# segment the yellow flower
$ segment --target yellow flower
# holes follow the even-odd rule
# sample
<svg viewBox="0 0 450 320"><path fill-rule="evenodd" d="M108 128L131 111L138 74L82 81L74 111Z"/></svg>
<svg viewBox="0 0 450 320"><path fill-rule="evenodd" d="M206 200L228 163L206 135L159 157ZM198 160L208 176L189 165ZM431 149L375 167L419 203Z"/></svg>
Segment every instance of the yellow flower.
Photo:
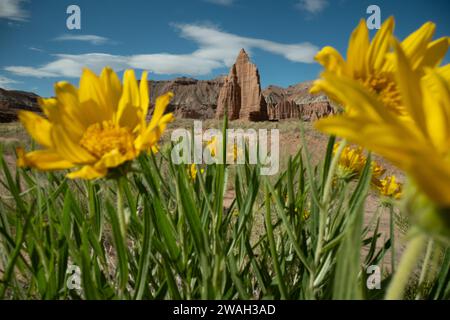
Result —
<svg viewBox="0 0 450 320"><path fill-rule="evenodd" d="M390 112L408 120L410 115L400 96L400 91L395 78L395 63L390 44L394 28L394 20L393 17L386 20L371 42L365 20L361 20L358 26L352 34L347 51L347 61L345 61L338 51L331 47L325 47L317 54L316 60L325 67L324 75L331 74L340 77L356 80L377 97ZM428 22L405 39L401 44L403 50L410 63L413 70L422 72L426 68L437 67L444 57L449 46L449 38L445 37L431 41L436 27L432 22ZM312 88L312 92L316 93L324 89L323 83L319 79ZM328 95L339 104L344 101L333 91L329 90ZM345 111L351 114L361 110L345 105ZM373 113L370 109L363 111Z"/></svg>
<svg viewBox="0 0 450 320"><path fill-rule="evenodd" d="M389 197L396 199L400 198L402 194L402 184L397 182L396 181L396 177L394 176L389 176L385 178L380 180L379 179L380 184L378 187L379 192L384 196Z"/></svg>
<svg viewBox="0 0 450 320"><path fill-rule="evenodd" d="M189 177L190 175L191 180L195 180L197 175L198 170L197 169L195 164L194 163L190 165L188 172L189 172Z"/></svg>
<svg viewBox="0 0 450 320"><path fill-rule="evenodd" d="M217 145L218 143L217 138L218 137L214 136L208 141L207 145L207 149L208 148L210 152L212 157L215 157L217 153Z"/></svg>
<svg viewBox="0 0 450 320"><path fill-rule="evenodd" d="M382 166L375 161L372 161L371 165L372 169L372 179L379 179L386 171Z"/></svg>
<svg viewBox="0 0 450 320"><path fill-rule="evenodd" d="M338 165L337 175L342 178L348 180L346 179L351 179L359 175L364 167L367 160L363 153L363 149L361 147L357 147L345 146L344 150L343 150L339 160ZM335 154L339 147L339 143L335 143L333 153Z"/></svg>
<svg viewBox="0 0 450 320"><path fill-rule="evenodd" d="M233 145L233 157L235 163L238 157L238 147L236 143L234 144Z"/></svg>
<svg viewBox="0 0 450 320"><path fill-rule="evenodd" d="M304 221L308 220L310 218L311 214L310 210L306 209L305 210L304 208L302 217Z"/></svg>
<svg viewBox="0 0 450 320"><path fill-rule="evenodd" d="M238 145L238 143L233 143L232 151L231 149L229 153L228 151L228 156L226 157L231 157L231 153L233 158L233 163L237 163L238 159L240 160L238 161L245 161L245 159L244 148L240 148Z"/></svg>
<svg viewBox="0 0 450 320"><path fill-rule="evenodd" d="M195 180L197 176L198 171L196 165L194 163L189 166L189 168L188 173L191 180ZM204 173L204 169L203 168L199 170L202 174Z"/></svg>
<svg viewBox="0 0 450 320"><path fill-rule="evenodd" d="M23 167L30 167L42 170L54 170L78 168L66 175L70 178L94 179L106 176L109 170L117 167L135 158L142 152L154 150L168 122L173 120L173 114L163 114L173 94L169 93L157 98L151 122L146 121L149 105L147 73L143 72L139 87L133 70L124 71L124 86L111 68L104 68L99 77L88 69L84 69L78 88L66 82L55 83L56 98L38 99L45 117L26 111L19 112L19 119L33 139L44 148L26 154L22 149L18 149L18 166Z"/></svg>
<svg viewBox="0 0 450 320"><path fill-rule="evenodd" d="M450 207L450 65L437 69L425 69L423 75L414 68L415 60L408 57L402 46L398 42L393 40L394 49L395 77L403 106L410 117L410 121L404 121L391 112L386 111L385 105L369 90L359 81L329 73L325 75L320 86L327 94L331 93L338 96L345 106L356 111L319 120L315 125L319 130L345 138L350 141L376 152L392 162L407 173L424 193L439 206ZM431 60L437 60L432 57L427 58Z"/></svg>

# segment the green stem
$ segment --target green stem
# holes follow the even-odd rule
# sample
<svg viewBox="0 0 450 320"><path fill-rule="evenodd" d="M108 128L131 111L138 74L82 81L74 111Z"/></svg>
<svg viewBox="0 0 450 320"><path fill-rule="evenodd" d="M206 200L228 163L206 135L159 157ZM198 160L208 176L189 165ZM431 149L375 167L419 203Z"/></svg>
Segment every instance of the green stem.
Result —
<svg viewBox="0 0 450 320"><path fill-rule="evenodd" d="M120 282L118 295L120 300L124 300L128 274L127 262L124 260L126 255L125 251L127 247L126 238L126 222L124 206L124 192L122 184L123 182L121 177L116 180L117 184L117 215L119 227L120 239L118 237L117 241L123 244L116 243L117 250L121 250L122 254L118 252L120 276Z"/></svg>
<svg viewBox="0 0 450 320"><path fill-rule="evenodd" d="M274 267L281 296L282 300L287 298L287 290L285 286L285 282L282 276L277 254L276 249L273 233L273 228L271 218L270 197L269 190L266 184L265 191L265 204L266 208L265 213L265 223L267 232L267 236L269 243L270 251L273 259Z"/></svg>
<svg viewBox="0 0 450 320"><path fill-rule="evenodd" d="M391 271L393 275L395 272L396 257L395 238L395 215L394 209L392 205L389 205L390 215L390 230L391 250Z"/></svg>
<svg viewBox="0 0 450 320"><path fill-rule="evenodd" d="M416 230L412 230L418 233L415 233L413 238L409 241L401 259L396 272L389 286L385 299L388 300L399 300L403 299L405 289L408 283L409 278L415 267L422 253L427 241L427 237L423 232Z"/></svg>
<svg viewBox="0 0 450 320"><path fill-rule="evenodd" d="M319 232L317 245L315 253L315 262L316 268L320 260L323 244L327 215L330 203L330 197L332 184L335 172L340 159L342 153L346 145L346 141L342 140L336 153L334 156L330 166L326 182L325 183L323 195L323 199L322 203L320 207L319 226Z"/></svg>
<svg viewBox="0 0 450 320"><path fill-rule="evenodd" d="M416 300L420 300L422 297L422 293L424 289L424 284L426 280L426 277L429 265L433 251L434 246L434 242L431 238L428 242L425 258L422 265L422 268L419 280L418 288L418 292L416 296Z"/></svg>
<svg viewBox="0 0 450 320"><path fill-rule="evenodd" d="M124 197L121 178L120 178L118 179L117 180L117 211L119 224L121 233L124 240L126 239L126 222L124 206Z"/></svg>

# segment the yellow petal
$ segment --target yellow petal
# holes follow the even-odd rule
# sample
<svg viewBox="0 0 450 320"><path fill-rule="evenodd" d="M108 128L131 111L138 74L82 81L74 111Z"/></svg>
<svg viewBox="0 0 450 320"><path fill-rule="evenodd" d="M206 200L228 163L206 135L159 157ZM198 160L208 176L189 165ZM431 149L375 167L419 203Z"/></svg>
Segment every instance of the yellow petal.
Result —
<svg viewBox="0 0 450 320"><path fill-rule="evenodd" d="M425 109L427 113L427 124L429 136L430 136L437 151L442 154L446 154L450 149L450 82L446 81L439 73L433 70L429 70L426 76L422 78L422 83L424 98Z"/></svg>
<svg viewBox="0 0 450 320"><path fill-rule="evenodd" d="M135 143L135 148L138 150L144 150L152 147L156 145L161 137L166 127L169 122L173 121L174 118L172 112L161 117L159 121L156 126L148 126L143 133L136 138Z"/></svg>
<svg viewBox="0 0 450 320"><path fill-rule="evenodd" d="M368 31L365 20L361 18L359 25L353 32L350 39L347 54L347 61L349 69L353 72L353 77L361 77L365 75L366 71L365 57L369 48L369 36Z"/></svg>
<svg viewBox="0 0 450 320"><path fill-rule="evenodd" d="M135 158L135 154L130 152L129 153L128 155L123 155L119 152L120 151L116 149L109 152L102 157L95 165L95 167L106 168L113 168L118 166L129 160Z"/></svg>
<svg viewBox="0 0 450 320"><path fill-rule="evenodd" d="M83 109L91 108L93 114L94 114L97 120L93 122L98 122L106 120L112 120L112 117L114 110L113 106L109 105L108 100L106 97L106 93L104 92L102 83L98 77L89 69L85 68L80 79L80 82L78 94L80 103L83 107Z"/></svg>
<svg viewBox="0 0 450 320"><path fill-rule="evenodd" d="M51 122L53 118L52 119L53 114L57 111L58 106L58 102L57 99L53 98L43 98L39 97L38 99L38 103L41 109L44 113L48 119L50 119Z"/></svg>
<svg viewBox="0 0 450 320"><path fill-rule="evenodd" d="M18 114L19 119L27 131L36 142L45 147L50 148L52 147L51 132L52 127L51 123L47 120L38 115L28 111L19 111Z"/></svg>
<svg viewBox="0 0 450 320"><path fill-rule="evenodd" d="M94 109L84 108L80 105L78 97L78 90L68 82L62 81L55 84L55 92L58 103L57 108L51 111L50 118L52 122L59 123L65 127L68 133L72 135L74 139L80 139L87 127L95 121L97 120Z"/></svg>
<svg viewBox="0 0 450 320"><path fill-rule="evenodd" d="M139 89L140 93L140 104L142 112L141 119L141 125L144 126L148 111L150 101L149 100L149 94L148 83L147 78L148 74L147 72L143 72L141 78Z"/></svg>
<svg viewBox="0 0 450 320"><path fill-rule="evenodd" d="M392 35L395 23L393 17L389 17L383 24L380 30L376 34L372 42L368 51L367 59L367 63L370 71L380 70L383 66L384 62L386 58L386 54L389 50L390 46L390 39Z"/></svg>
<svg viewBox="0 0 450 320"><path fill-rule="evenodd" d="M391 122L393 121L393 117L380 101L372 94L358 81L345 77L340 77L326 71L322 76L322 80L315 83L316 90L321 90L338 102L344 105L348 114L364 114L366 117L374 119L383 119L383 121Z"/></svg>
<svg viewBox="0 0 450 320"><path fill-rule="evenodd" d="M411 157L420 147L413 133L403 128L387 124L383 122L374 122L361 115L357 117L350 117L343 115L323 118L315 122L314 127L320 131L347 139L348 141L359 145L373 151L389 160L404 170L410 168L411 164Z"/></svg>
<svg viewBox="0 0 450 320"><path fill-rule="evenodd" d="M416 155L415 156L415 160L409 172L424 193L431 199L443 207L450 207L450 167L446 161L439 155L428 152Z"/></svg>
<svg viewBox="0 0 450 320"><path fill-rule="evenodd" d="M80 164L92 163L97 159L79 145L79 141L72 140L72 138L61 125L54 125L52 132L52 140L55 151L59 154L64 158L73 163Z"/></svg>
<svg viewBox="0 0 450 320"><path fill-rule="evenodd" d="M17 151L18 159L17 164L21 167L26 167L35 168L39 170L45 171L54 170L59 170L73 168L74 164L64 159L58 154L53 151L47 150L39 150L27 153L26 154L22 148L18 148Z"/></svg>
<svg viewBox="0 0 450 320"><path fill-rule="evenodd" d="M123 92L119 104L116 117L116 122L119 126L123 127L127 127L133 129L140 124L140 119L138 113L140 106L140 100L139 91L136 80L135 75L133 70L126 70L124 74L124 83Z"/></svg>
<svg viewBox="0 0 450 320"><path fill-rule="evenodd" d="M172 98L173 98L173 92L169 92L165 94L161 96L160 96L156 99L155 106L152 116L151 120L148 126L151 130L158 124Z"/></svg>
<svg viewBox="0 0 450 320"><path fill-rule="evenodd" d="M405 105L409 113L424 135L427 135L425 116L424 110L423 109L421 88L418 74L412 70L408 60L402 48L398 42L395 40L393 41L396 54L396 62L397 66L396 75L399 90L401 94L403 105Z"/></svg>
<svg viewBox="0 0 450 320"><path fill-rule="evenodd" d="M407 37L401 44L403 50L408 58L413 69L416 69L421 63L424 58L428 48L428 46L434 34L435 30L435 24L431 22L427 22L420 28Z"/></svg>
<svg viewBox="0 0 450 320"><path fill-rule="evenodd" d="M427 48L425 55L420 65L420 68L427 68L425 67L432 68L437 67L441 63L445 56L448 50L449 46L449 40L450 38L446 37L441 38L436 40L430 43Z"/></svg>
<svg viewBox="0 0 450 320"><path fill-rule="evenodd" d="M84 166L80 169L76 171L70 172L72 173L67 174L67 177L71 179L79 179L77 178L88 180L96 179L104 177L107 173L107 169L105 168L94 168L93 166L87 165L85 166Z"/></svg>
<svg viewBox="0 0 450 320"><path fill-rule="evenodd" d="M119 78L115 72L109 67L105 67L102 71L100 76L100 80L108 105L113 109L114 113L117 112L118 107L121 95L122 95L122 85Z"/></svg>
<svg viewBox="0 0 450 320"><path fill-rule="evenodd" d="M445 78L447 82L450 82L450 64L448 64L444 66L437 69L437 72L444 78Z"/></svg>
<svg viewBox="0 0 450 320"><path fill-rule="evenodd" d="M329 46L325 46L315 57L315 60L319 62L327 71L333 72L339 75L346 74L346 64L343 58L339 52L334 48Z"/></svg>

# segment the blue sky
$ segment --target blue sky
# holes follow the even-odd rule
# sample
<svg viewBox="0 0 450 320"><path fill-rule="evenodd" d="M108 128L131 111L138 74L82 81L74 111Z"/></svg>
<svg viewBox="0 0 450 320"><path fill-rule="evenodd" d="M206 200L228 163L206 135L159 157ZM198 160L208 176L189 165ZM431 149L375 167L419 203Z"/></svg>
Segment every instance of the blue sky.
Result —
<svg viewBox="0 0 450 320"><path fill-rule="evenodd" d="M98 72L106 64L121 72L125 68L144 69L149 70L151 79L168 79L180 76L189 76L201 79L208 79L227 73L241 47L245 47L259 68L263 87L271 84L285 86L316 78L321 69L312 59L316 51L326 45L332 45L345 54L349 35L361 18L367 19L366 8L374 3L381 8L382 21L390 15L396 16L396 35L401 39L430 19L438 25L435 37L450 35L450 0L418 0L414 1L392 0L383 1L347 0L168 0L161 1L145 0L108 0L0 0L0 87L14 89L33 91L43 96L50 96L53 92L52 84L62 79L76 84L82 67L87 66ZM75 4L81 8L81 30L68 30L66 26L67 6ZM445 63L450 62L448 54Z"/></svg>

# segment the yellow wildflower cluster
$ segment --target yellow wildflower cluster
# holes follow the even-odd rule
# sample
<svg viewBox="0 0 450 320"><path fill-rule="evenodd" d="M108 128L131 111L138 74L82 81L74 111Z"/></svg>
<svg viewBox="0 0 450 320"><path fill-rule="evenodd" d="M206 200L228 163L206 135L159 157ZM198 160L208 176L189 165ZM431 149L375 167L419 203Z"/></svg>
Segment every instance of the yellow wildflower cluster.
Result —
<svg viewBox="0 0 450 320"><path fill-rule="evenodd" d="M364 154L362 147L345 146L339 159L336 175L340 178L348 181L360 175L367 161L367 157ZM403 184L396 182L396 176L391 176L383 177L386 171L380 164L375 161L371 162L372 177L371 184L381 195L398 199L401 197ZM334 146L333 155L337 152L340 144L336 143Z"/></svg>
<svg viewBox="0 0 450 320"><path fill-rule="evenodd" d="M382 195L393 198L398 199L401 197L402 193L402 184L397 182L395 176L389 176L379 180L380 186L379 184L378 189Z"/></svg>
<svg viewBox="0 0 450 320"><path fill-rule="evenodd" d="M339 159L338 165L337 172L338 177L346 180L350 180L359 175L364 167L366 162L366 158L363 153L363 149L360 147L356 147L346 146L343 150ZM336 154L340 144L336 143L334 146L333 154Z"/></svg>

